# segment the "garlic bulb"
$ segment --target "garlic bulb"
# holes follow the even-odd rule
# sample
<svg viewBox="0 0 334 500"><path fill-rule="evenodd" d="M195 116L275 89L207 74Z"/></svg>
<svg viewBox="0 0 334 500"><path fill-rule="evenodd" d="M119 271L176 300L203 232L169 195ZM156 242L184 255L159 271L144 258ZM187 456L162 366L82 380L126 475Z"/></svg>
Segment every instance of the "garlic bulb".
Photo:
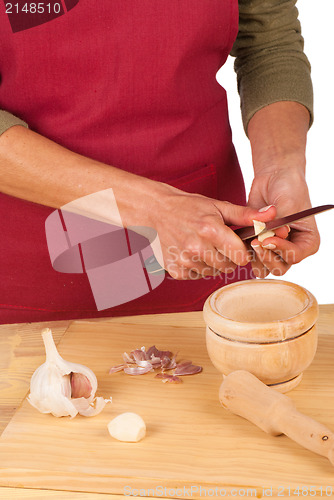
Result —
<svg viewBox="0 0 334 500"><path fill-rule="evenodd" d="M36 370L32 376L30 384L30 393L27 399L31 405L43 413L50 413L57 417L68 416L75 417L78 413L85 416L94 416L101 412L107 402L112 399L106 400L102 397L95 397L95 393L97 389L97 380L95 374L87 367L79 364L66 361L59 355L53 339L51 330L48 328L42 331L42 335L46 352L46 361L39 367Z"/></svg>

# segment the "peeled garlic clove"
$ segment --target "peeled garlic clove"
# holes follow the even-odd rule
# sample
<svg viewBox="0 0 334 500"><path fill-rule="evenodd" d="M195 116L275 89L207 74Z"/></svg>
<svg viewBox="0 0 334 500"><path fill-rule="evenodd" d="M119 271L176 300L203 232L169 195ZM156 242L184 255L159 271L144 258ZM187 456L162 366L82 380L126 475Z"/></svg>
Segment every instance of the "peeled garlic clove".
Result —
<svg viewBox="0 0 334 500"><path fill-rule="evenodd" d="M254 228L255 235L260 242L263 242L264 239L275 236L275 232L270 230L266 230L266 224L263 222L255 220L253 220Z"/></svg>
<svg viewBox="0 0 334 500"><path fill-rule="evenodd" d="M268 230L258 235L258 237L257 237L260 242L263 242L264 239L275 236L275 232L270 230Z"/></svg>
<svg viewBox="0 0 334 500"><path fill-rule="evenodd" d="M264 229L265 231L266 226L267 225L263 222L255 220L253 220L253 221L255 236L259 235Z"/></svg>
<svg viewBox="0 0 334 500"><path fill-rule="evenodd" d="M46 360L34 373L31 379L30 386L30 393L27 399L31 405L43 413L50 413L57 417L66 416L74 417L79 413L86 416L92 416L101 412L108 400L101 397L95 399L95 393L97 389L97 380L95 374L87 367L79 364L66 361L60 356L54 343L51 330L48 328L42 331L42 335L46 351Z"/></svg>
<svg viewBox="0 0 334 500"><path fill-rule="evenodd" d="M146 426L144 420L138 414L130 412L126 412L117 416L113 420L109 422L108 426L108 430L111 436L120 441L131 442L137 442L144 438L146 434Z"/></svg>

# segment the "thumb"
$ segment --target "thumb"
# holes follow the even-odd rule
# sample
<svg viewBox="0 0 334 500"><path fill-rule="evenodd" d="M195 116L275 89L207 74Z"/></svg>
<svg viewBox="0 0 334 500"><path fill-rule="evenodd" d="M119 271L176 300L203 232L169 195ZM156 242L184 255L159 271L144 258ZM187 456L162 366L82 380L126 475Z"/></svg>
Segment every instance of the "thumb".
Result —
<svg viewBox="0 0 334 500"><path fill-rule="evenodd" d="M256 209L248 206L242 206L223 201L214 204L218 207L221 212L224 221L227 225L236 226L253 226L253 220L258 220L262 222L267 222L274 219L277 213L276 207L273 205L268 206L260 209Z"/></svg>

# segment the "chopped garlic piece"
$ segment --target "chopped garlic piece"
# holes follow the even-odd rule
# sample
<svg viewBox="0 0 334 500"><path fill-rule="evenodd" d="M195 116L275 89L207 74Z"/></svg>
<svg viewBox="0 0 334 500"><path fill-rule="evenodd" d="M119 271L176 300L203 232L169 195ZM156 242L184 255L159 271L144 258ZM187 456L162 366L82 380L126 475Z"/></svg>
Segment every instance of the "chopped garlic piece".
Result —
<svg viewBox="0 0 334 500"><path fill-rule="evenodd" d="M263 242L264 239L275 236L275 232L270 230L266 231L258 235L258 240L261 242Z"/></svg>
<svg viewBox="0 0 334 500"><path fill-rule="evenodd" d="M255 235L256 236L262 232L266 228L266 224L263 222L255 220L253 220Z"/></svg>

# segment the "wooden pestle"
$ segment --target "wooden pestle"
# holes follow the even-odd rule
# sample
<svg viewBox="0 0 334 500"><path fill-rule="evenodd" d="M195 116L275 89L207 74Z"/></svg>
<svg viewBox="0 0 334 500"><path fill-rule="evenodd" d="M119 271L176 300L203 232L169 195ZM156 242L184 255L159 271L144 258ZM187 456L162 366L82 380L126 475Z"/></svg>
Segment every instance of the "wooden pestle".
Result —
<svg viewBox="0 0 334 500"><path fill-rule="evenodd" d="M262 383L257 377L244 370L237 370L225 376L220 388L219 397L222 406L252 422L266 432L274 436L284 434L307 449L326 457L327 457L334 466L334 434L323 425L309 417L297 411L292 400L285 395L278 392Z"/></svg>

